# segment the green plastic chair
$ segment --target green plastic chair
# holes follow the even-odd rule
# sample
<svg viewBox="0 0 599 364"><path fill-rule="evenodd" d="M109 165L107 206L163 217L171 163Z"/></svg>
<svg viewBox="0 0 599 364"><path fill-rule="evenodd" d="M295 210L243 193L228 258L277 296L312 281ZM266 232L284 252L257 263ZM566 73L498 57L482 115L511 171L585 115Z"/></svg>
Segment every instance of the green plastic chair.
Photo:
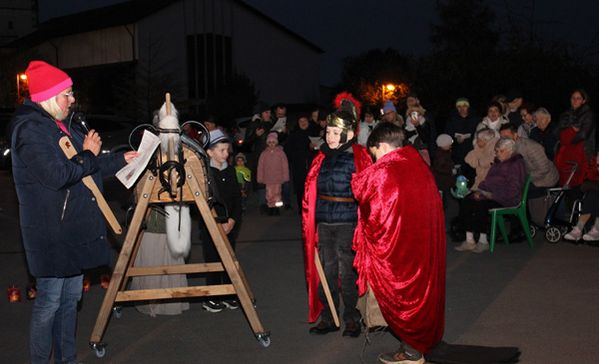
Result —
<svg viewBox="0 0 599 364"><path fill-rule="evenodd" d="M531 181L531 177L527 175L525 181L520 203L514 207L509 207L490 209L489 212L491 215L491 226L490 249L491 254L494 250L496 238L496 227L498 226L505 243L509 245L509 242L504 221L503 216L508 215L515 215L519 220L526 236L529 245L532 249L533 243L530 232L530 228L527 215L527 197L529 188Z"/></svg>

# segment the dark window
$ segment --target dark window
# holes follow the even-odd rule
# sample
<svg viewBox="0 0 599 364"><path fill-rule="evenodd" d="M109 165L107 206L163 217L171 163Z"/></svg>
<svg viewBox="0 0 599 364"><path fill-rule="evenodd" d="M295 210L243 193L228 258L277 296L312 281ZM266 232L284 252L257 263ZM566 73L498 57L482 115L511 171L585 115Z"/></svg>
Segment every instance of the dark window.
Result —
<svg viewBox="0 0 599 364"><path fill-rule="evenodd" d="M232 71L232 44L231 37L209 33L186 36L187 37L188 81L190 98L206 99L208 97L212 96L218 87L226 82Z"/></svg>

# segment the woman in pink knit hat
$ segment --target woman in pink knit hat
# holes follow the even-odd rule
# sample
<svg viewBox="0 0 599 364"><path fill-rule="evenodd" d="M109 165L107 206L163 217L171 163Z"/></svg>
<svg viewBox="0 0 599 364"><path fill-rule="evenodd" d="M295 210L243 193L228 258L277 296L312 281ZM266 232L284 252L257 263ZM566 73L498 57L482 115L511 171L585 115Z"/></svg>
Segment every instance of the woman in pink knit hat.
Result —
<svg viewBox="0 0 599 364"><path fill-rule="evenodd" d="M272 132L268 134L266 141L267 147L261 154L258 161L257 182L262 183L266 185L266 195L267 205L269 209L269 215L280 215L279 207L283 206L281 191L283 183L289 181L289 170L287 158L283 150L278 144L278 132Z"/></svg>
<svg viewBox="0 0 599 364"><path fill-rule="evenodd" d="M83 270L110 264L111 255L104 219L92 193L82 182L83 177L90 176L101 189L102 178L113 174L136 156L136 152L100 154L102 140L95 130L88 131L78 124L71 124L67 117L75 101L71 78L63 71L43 61L32 61L25 72L28 78L30 97L16 111L11 124L11 148L13 175L19 202L21 230L29 271L36 278L37 296L33 304L30 328L30 362L35 363L48 363L52 352L56 363L76 363L76 335L77 307L82 291ZM78 152L73 158L67 158L59 146L59 140L67 135L72 145Z"/></svg>

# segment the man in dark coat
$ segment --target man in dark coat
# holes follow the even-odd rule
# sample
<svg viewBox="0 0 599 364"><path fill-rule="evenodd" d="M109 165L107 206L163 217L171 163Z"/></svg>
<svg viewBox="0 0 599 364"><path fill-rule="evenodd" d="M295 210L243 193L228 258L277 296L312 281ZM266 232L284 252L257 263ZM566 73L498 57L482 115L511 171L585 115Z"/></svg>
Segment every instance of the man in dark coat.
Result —
<svg viewBox="0 0 599 364"><path fill-rule="evenodd" d="M293 185L297 200L298 206L298 210L301 215L301 208L304 191L304 185L309 167L312 161L313 151L309 135L309 121L307 116L301 115L298 119L297 127L291 131L284 147L285 152L288 158L293 180Z"/></svg>
<svg viewBox="0 0 599 364"><path fill-rule="evenodd" d="M263 102L259 102L255 109L256 113L249 122L246 131L245 144L246 144L249 152L248 159L249 168L254 172L252 175L252 185L258 196L258 200L260 204L261 210L264 214L266 210L265 186L256 182L258 160L260 155L266 148L266 139L269 132L273 126L272 113L270 107Z"/></svg>
<svg viewBox="0 0 599 364"><path fill-rule="evenodd" d="M12 136L11 142L13 175L19 202L21 229L29 270L36 279L37 296L33 305L30 332L30 351L32 363L47 363L53 350L56 362L72 363L76 361L76 330L77 302L81 299L83 270L109 264L110 253L103 216L91 192L82 182L82 177L91 176L101 189L103 176L112 175L127 162L136 157L136 152L105 154L100 155L101 139L94 129L86 133L80 125L64 122L75 99L72 90L72 80L66 73L42 61L32 61L26 71L31 98L17 109L11 124ZM71 159L67 158L59 146L59 139L66 135L79 153Z"/></svg>

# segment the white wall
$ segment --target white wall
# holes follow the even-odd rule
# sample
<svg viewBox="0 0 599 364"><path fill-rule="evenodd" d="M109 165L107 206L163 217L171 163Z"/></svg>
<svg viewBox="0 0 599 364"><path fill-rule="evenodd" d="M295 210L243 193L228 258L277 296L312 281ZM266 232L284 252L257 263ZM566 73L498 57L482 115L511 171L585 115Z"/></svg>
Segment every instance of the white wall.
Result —
<svg viewBox="0 0 599 364"><path fill-rule="evenodd" d="M61 68L67 69L109 64L123 62L129 62L134 60L133 44L134 39L127 30L126 26L117 26L98 30L90 32L82 33L55 38L45 42L35 47L35 49L42 57L53 61L55 65ZM134 25L127 25L128 29L134 33Z"/></svg>

